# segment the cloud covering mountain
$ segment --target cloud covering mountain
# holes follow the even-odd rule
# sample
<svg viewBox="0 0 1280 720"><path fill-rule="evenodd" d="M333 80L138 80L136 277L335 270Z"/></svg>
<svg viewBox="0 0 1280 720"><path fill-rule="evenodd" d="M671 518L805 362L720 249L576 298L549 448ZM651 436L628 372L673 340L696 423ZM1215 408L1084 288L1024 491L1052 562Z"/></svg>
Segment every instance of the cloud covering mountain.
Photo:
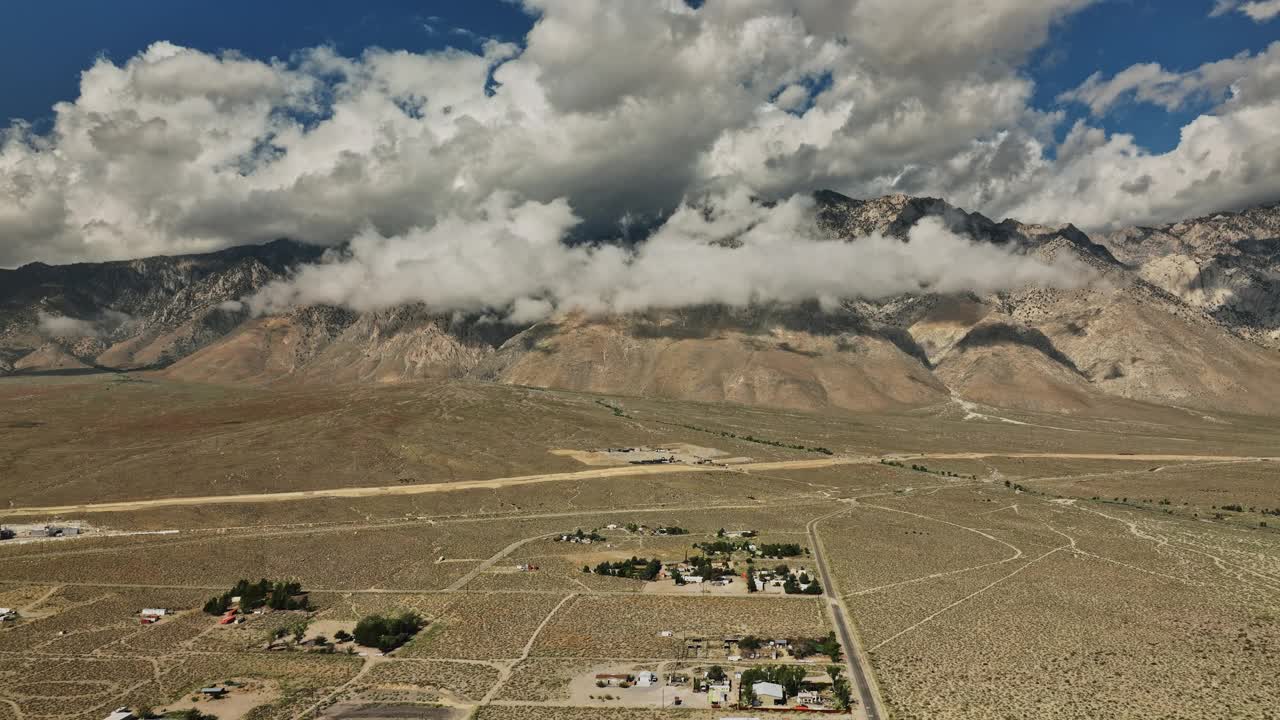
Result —
<svg viewBox="0 0 1280 720"><path fill-rule="evenodd" d="M503 319L520 324L542 319L558 311L625 313L656 308L677 308L711 303L739 307L757 303L818 300L831 307L847 297L881 298L908 292L990 292L1028 286L1077 288L1094 278L1087 267L1067 255L1050 260L955 234L938 218L928 218L911 228L905 241L878 232L851 242L826 236L819 227L812 197L798 195L779 205L764 206L740 191L699 206L683 205L645 241L631 247L614 244L570 246L564 239L579 220L563 200L544 204L497 194L484 203L473 218L451 213L434 226L387 238L369 229L355 239L346 254L323 263L305 266L293 277L271 283L248 300L255 312L282 312L295 305L326 304L367 312L419 301L439 311L498 312Z"/></svg>
<svg viewBox="0 0 1280 720"><path fill-rule="evenodd" d="M1160 155L1082 120L1058 143L1053 134L1063 115L1035 108L1025 63L1047 42L1054 24L1093 3L1089 0L999 1L945 4L923 0L708 0L695 9L681 0L525 0L536 20L522 43L485 42L476 52L457 49L419 54L374 49L349 58L321 46L266 63L227 52L215 55L161 41L120 64L102 58L82 74L79 98L56 106L54 126L46 132L17 123L0 140L0 266L203 251L287 235L330 246L356 238L356 262L375 267L374 251L404 254L408 242L449 231L482 244L500 219L546 223L546 237L572 229L595 238L618 232L618 224L663 218L686 200L747 190L759 196L782 198L828 186L861 198L892 192L936 195L995 216L1103 227L1168 220L1269 199L1280 183L1280 89L1276 48L1182 73L1147 66L1091 80L1062 97L1104 114L1124 102L1181 103L1191 97L1211 99L1208 110L1184 128L1179 146ZM614 263L604 254L565 250L555 262ZM1262 19L1266 2L1231 7Z"/></svg>

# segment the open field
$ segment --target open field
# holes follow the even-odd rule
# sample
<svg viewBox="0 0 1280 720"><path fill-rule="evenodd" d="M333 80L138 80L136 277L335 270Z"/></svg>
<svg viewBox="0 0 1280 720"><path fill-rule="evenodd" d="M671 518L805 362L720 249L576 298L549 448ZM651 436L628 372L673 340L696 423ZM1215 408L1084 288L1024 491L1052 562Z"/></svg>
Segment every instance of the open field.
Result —
<svg viewBox="0 0 1280 720"><path fill-rule="evenodd" d="M821 540L832 584L865 651L886 712L895 718L1124 717L1276 718L1280 656L1280 517L1266 513L1280 505L1275 421L1159 410L1107 420L1006 414L1028 425L962 419L947 407L893 416L818 416L721 405L610 398L622 417L590 396L468 383L361 388L235 390L131 377L0 380L0 402L20 426L0 428L0 521L38 524L88 520L95 530L77 538L0 543L0 606L17 610L17 618L0 624L0 720L98 719L118 705L197 708L217 714L217 701L191 699L204 684L239 681L246 687L223 714L255 720L420 712L432 707L480 718L722 718L750 711L625 708L579 696L584 675L603 667L671 670L690 662L689 637L822 638L833 629L829 598L778 594L663 594L642 581L583 573L582 566L635 557L680 561L722 530L755 530L757 542L810 544L809 524ZM314 622L306 637L350 627L363 617L412 610L427 621L423 631L389 656L332 654L288 641L298 628ZM244 624L221 626L200 607L241 578L295 579L309 592L310 610L251 615ZM551 451L682 444L752 459L732 467L591 465ZM588 546L551 539L578 528L604 536ZM153 626L139 624L142 607L166 607L172 614ZM658 536L639 527L683 527L686 535ZM741 671L754 661L710 660ZM831 456L782 446L830 447Z"/></svg>

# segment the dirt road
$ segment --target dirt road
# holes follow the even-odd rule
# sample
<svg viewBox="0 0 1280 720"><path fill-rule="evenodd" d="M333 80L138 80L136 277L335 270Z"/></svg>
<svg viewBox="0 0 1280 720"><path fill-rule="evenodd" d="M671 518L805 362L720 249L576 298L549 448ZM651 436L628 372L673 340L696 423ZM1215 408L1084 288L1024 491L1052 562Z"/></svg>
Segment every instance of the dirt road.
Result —
<svg viewBox="0 0 1280 720"><path fill-rule="evenodd" d="M829 458L751 463L725 467L710 465L688 465L682 464L609 467L570 472L519 476L482 480L427 484L336 488L315 490L214 496L195 496L43 507L13 507L0 510L0 517L24 515L76 515L88 513L117 512L169 507L284 502L324 498L358 498L388 496L404 496L477 489L493 489L538 483L636 476L702 472L738 472L812 469L843 464L873 462L872 458Z"/></svg>
<svg viewBox="0 0 1280 720"><path fill-rule="evenodd" d="M160 498L141 500L40 507L13 507L0 509L0 517L62 515L131 511L167 507L284 502L325 498L356 498L416 495L478 489L493 489L537 483L699 472L766 472L815 469L841 465L877 463L880 456L835 456L810 459L747 463L729 466L672 464L666 465L635 465L595 468L579 471L518 476L481 480L426 484L339 488L271 493ZM1157 461L1264 461L1278 458L1227 456L1042 453L973 452L969 453L933 453L887 456L883 459L899 460L919 458L940 459L975 459L991 457L1055 458L1063 459Z"/></svg>

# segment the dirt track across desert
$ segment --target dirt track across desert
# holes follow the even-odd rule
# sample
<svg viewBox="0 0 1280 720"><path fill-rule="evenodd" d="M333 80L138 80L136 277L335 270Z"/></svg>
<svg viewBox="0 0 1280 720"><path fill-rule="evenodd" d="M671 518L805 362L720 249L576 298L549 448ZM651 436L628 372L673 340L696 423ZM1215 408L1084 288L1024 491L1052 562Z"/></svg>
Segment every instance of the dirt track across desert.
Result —
<svg viewBox="0 0 1280 720"><path fill-rule="evenodd" d="M482 480L427 484L337 488L290 492L160 498L142 500L41 507L13 507L0 510L0 516L57 515L131 511L164 507L196 506L218 504L245 504L294 501L327 498L355 498L426 494L476 489L494 489L529 484L619 477L699 472L762 472L815 469L850 464L876 463L882 458L865 456L838 456L812 459L749 463L731 466L671 464L665 465L624 466L568 472L517 476ZM989 457L1012 457L1104 460L1161 461L1234 461L1243 462L1273 460L1274 458L1236 456L1082 454L1060 453L975 453L926 454L891 456L895 459L975 459Z"/></svg>

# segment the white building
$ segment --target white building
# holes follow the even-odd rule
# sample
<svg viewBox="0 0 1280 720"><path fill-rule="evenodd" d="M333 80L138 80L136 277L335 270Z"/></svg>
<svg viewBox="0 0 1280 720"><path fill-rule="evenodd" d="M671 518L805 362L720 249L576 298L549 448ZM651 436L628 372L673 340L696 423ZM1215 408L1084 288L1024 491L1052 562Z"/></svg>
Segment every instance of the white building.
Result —
<svg viewBox="0 0 1280 720"><path fill-rule="evenodd" d="M757 698L763 699L768 698L780 702L785 699L785 692L783 686L777 683L763 682L757 682L752 685L752 691Z"/></svg>
<svg viewBox="0 0 1280 720"><path fill-rule="evenodd" d="M137 716L127 707L121 707L109 714L106 718L106 720L137 720Z"/></svg>
<svg viewBox="0 0 1280 720"><path fill-rule="evenodd" d="M168 612L168 609L156 608L147 608L142 610L140 614L144 617L148 617L161 618L166 616Z"/></svg>
<svg viewBox="0 0 1280 720"><path fill-rule="evenodd" d="M636 684L639 687L651 687L657 684L658 680L657 675L652 672L646 671L638 674Z"/></svg>

